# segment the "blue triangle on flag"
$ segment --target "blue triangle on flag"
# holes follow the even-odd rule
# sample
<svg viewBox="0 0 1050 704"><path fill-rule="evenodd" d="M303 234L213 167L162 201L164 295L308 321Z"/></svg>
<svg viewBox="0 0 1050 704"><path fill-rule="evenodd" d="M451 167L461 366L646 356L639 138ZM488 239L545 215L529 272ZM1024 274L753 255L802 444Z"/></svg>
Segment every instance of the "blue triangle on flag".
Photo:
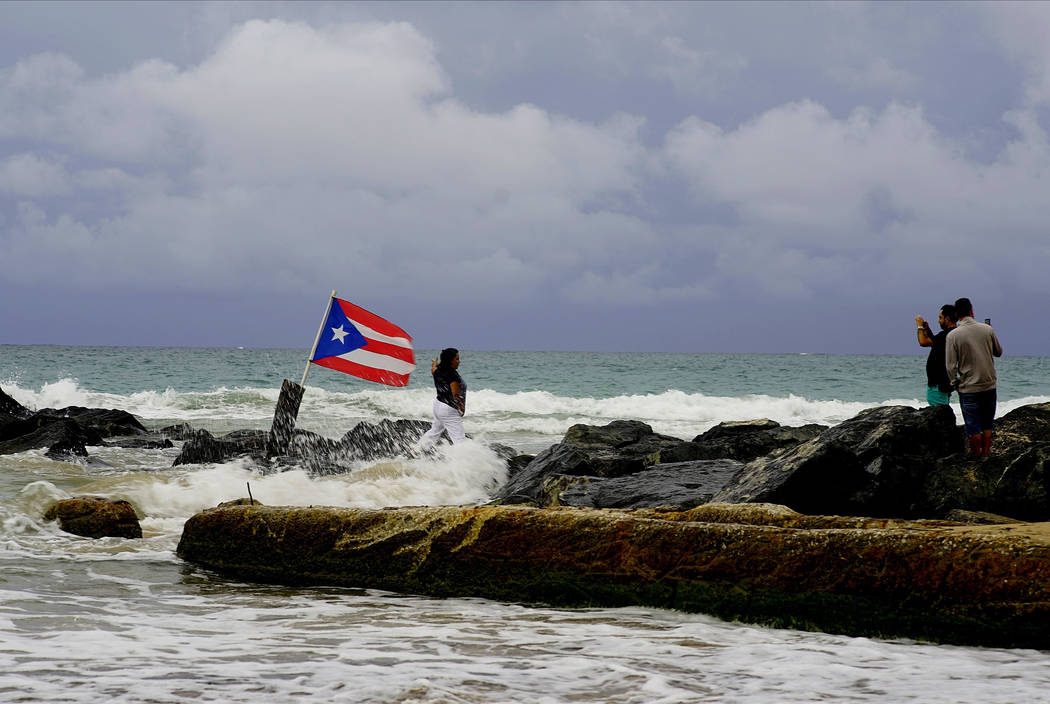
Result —
<svg viewBox="0 0 1050 704"><path fill-rule="evenodd" d="M367 341L346 316L337 301L333 301L330 310L321 332L315 352L311 361L329 357L341 355L366 345Z"/></svg>

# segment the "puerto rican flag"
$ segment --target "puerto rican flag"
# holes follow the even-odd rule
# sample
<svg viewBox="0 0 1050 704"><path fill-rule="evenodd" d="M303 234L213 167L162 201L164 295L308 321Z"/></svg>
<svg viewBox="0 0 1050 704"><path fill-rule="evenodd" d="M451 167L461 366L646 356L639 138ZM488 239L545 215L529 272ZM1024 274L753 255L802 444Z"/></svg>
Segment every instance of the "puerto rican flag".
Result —
<svg viewBox="0 0 1050 704"><path fill-rule="evenodd" d="M415 368L411 336L398 326L366 310L346 301L333 297L310 362L328 368L368 380L393 386L407 386L411 371Z"/></svg>

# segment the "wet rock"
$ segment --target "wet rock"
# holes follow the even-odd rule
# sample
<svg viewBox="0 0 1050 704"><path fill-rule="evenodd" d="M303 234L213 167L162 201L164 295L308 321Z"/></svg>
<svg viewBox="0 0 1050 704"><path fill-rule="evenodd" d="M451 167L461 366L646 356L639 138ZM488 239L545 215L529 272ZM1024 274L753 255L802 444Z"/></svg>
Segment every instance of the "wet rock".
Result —
<svg viewBox="0 0 1050 704"><path fill-rule="evenodd" d="M74 461L78 458L88 458L88 453L86 447L79 432L60 439L49 447L45 454L48 458L60 461Z"/></svg>
<svg viewBox="0 0 1050 704"><path fill-rule="evenodd" d="M183 423L164 427L158 432L171 440L184 441L193 438L197 431L189 423Z"/></svg>
<svg viewBox="0 0 1050 704"><path fill-rule="evenodd" d="M939 459L957 452L962 440L952 410L945 406L917 409L901 406L885 406L865 410L848 420L795 447L750 461L715 497L714 501L736 503L750 502L783 504L804 513L912 517L922 512L921 487Z"/></svg>
<svg viewBox="0 0 1050 704"><path fill-rule="evenodd" d="M604 426L574 425L569 429L561 442L537 454L527 466L513 474L506 484L497 492L496 501L502 503L534 503L542 506L556 505L556 501L549 492L551 478L560 476L612 478L634 474L658 463L696 459L692 444L680 439L654 433L649 425L638 421L618 420Z"/></svg>
<svg viewBox="0 0 1050 704"><path fill-rule="evenodd" d="M578 483L559 492L557 500L558 505L597 508L637 508L666 506L684 510L706 503L743 467L743 463L730 459L696 460L688 462L656 464L636 474L611 479L591 478L585 483Z"/></svg>
<svg viewBox="0 0 1050 704"><path fill-rule="evenodd" d="M37 412L34 416L41 418L72 419L83 428L88 431L93 431L103 438L118 436L126 436L143 435L148 433L145 427L131 414L125 411L117 409L105 409L71 406L61 409L44 409Z"/></svg>
<svg viewBox="0 0 1050 704"><path fill-rule="evenodd" d="M86 446L102 445L103 439L95 430L83 427L71 418L57 418L35 415L30 418L9 424L2 429L10 432L10 438L0 441L0 455L17 453L45 447L58 447L57 454L87 456Z"/></svg>
<svg viewBox="0 0 1050 704"><path fill-rule="evenodd" d="M243 497L238 499L222 502L217 506L218 508L234 506L263 506L264 504L251 497Z"/></svg>
<svg viewBox="0 0 1050 704"><path fill-rule="evenodd" d="M993 456L1015 455L1025 451L1035 442L1050 442L1050 403L1021 406L995 420L992 452Z"/></svg>
<svg viewBox="0 0 1050 704"><path fill-rule="evenodd" d="M986 485L991 486L991 498L987 503L979 502L974 505L977 509L1003 514L1027 521L1050 521L1050 441L1034 442L1015 455L997 456L983 462L969 461L978 466L974 471L984 475Z"/></svg>
<svg viewBox="0 0 1050 704"><path fill-rule="evenodd" d="M535 455L527 454L513 455L507 460L508 480L512 479L516 476L535 459Z"/></svg>
<svg viewBox="0 0 1050 704"><path fill-rule="evenodd" d="M692 442L697 448L697 459L730 459L746 462L768 455L778 450L795 446L814 438L827 429L828 426L813 424L795 427L784 426L769 419L728 422L720 423L704 433L695 437Z"/></svg>
<svg viewBox="0 0 1050 704"><path fill-rule="evenodd" d="M264 463L269 434L265 431L257 430L248 430L234 431L218 438L205 430L197 430L190 439L185 441L173 465L220 463L226 462L238 457L247 457L259 463Z"/></svg>
<svg viewBox="0 0 1050 704"><path fill-rule="evenodd" d="M31 416L32 412L6 393L0 387L0 427L14 420L23 420Z"/></svg>
<svg viewBox="0 0 1050 704"><path fill-rule="evenodd" d="M375 459L414 455L420 438L431 426L431 422L422 420L402 419L393 420L383 419L377 424L362 422L350 430L340 439L339 443L346 454L360 460L371 461ZM441 438L447 441L447 434Z"/></svg>
<svg viewBox="0 0 1050 704"><path fill-rule="evenodd" d="M966 525L950 522L804 516L778 506L707 504L688 511L547 509L519 506L423 507L376 510L332 508L235 506L207 510L187 520L177 551L181 558L231 577L277 583L338 585L438 596L473 597L574 606L640 605L702 612L728 619L857 636L918 639L979 646L1050 648L1050 524Z"/></svg>
<svg viewBox="0 0 1050 704"><path fill-rule="evenodd" d="M948 512L946 516L946 520L969 524L982 525L1011 524L1021 524L1025 522L1019 520L986 512L969 511L961 509L955 509Z"/></svg>
<svg viewBox="0 0 1050 704"><path fill-rule="evenodd" d="M428 421L405 419L384 419L377 423L361 422L337 440L332 440L308 431L296 430L289 443L286 455L280 458L282 464L306 467L313 475L326 475L348 473L359 467L361 463L386 458L419 456L418 443L423 433L432 426Z"/></svg>
<svg viewBox="0 0 1050 704"><path fill-rule="evenodd" d="M45 520L52 521L57 520L61 530L76 535L93 538L111 537L134 538L142 538L142 532L136 512L129 502L124 500L113 500L97 496L81 496L59 501L47 509L43 516Z"/></svg>
<svg viewBox="0 0 1050 704"><path fill-rule="evenodd" d="M0 454L10 454L45 447L49 448L46 456L63 461L77 460L88 456L86 447L102 445L104 437L141 435L147 432L134 416L124 411L112 409L92 409L74 406L61 409L45 409L35 412L29 412L21 406L12 406L13 399L4 395L9 401L0 398L0 404L11 413L0 411Z"/></svg>
<svg viewBox="0 0 1050 704"><path fill-rule="evenodd" d="M127 449L165 449L174 447L173 442L165 435L158 433L152 433L146 436L132 437L120 437L104 441L104 445L108 447L119 447Z"/></svg>

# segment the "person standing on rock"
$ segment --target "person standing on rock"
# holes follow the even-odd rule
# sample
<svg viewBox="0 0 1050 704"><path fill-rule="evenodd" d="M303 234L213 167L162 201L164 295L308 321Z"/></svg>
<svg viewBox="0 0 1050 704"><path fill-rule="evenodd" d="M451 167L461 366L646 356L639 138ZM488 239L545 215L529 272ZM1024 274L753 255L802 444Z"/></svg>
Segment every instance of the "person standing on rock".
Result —
<svg viewBox="0 0 1050 704"><path fill-rule="evenodd" d="M959 317L957 327L948 333L946 340L946 369L949 378L957 388L971 456L988 457L990 453L993 424L997 400L997 376L993 357L1002 357L1003 349L991 325L986 323L979 323L974 320L972 302L967 298L960 298L955 303L956 312Z"/></svg>
<svg viewBox="0 0 1050 704"><path fill-rule="evenodd" d="M431 447L446 430L453 444L457 444L466 439L463 427L462 418L465 412L466 384L457 371L460 364L460 358L458 350L454 348L446 348L441 351L439 360L434 358L431 369L436 391L436 397L433 403L433 426L421 437L421 443L424 448Z"/></svg>
<svg viewBox="0 0 1050 704"><path fill-rule="evenodd" d="M952 385L947 373L945 352L947 335L956 325L957 315L953 304L945 304L939 309L938 322L941 329L937 334L932 333L929 324L920 315L915 318L919 346L931 348L926 364L927 385L926 396L929 406L948 405L952 389Z"/></svg>

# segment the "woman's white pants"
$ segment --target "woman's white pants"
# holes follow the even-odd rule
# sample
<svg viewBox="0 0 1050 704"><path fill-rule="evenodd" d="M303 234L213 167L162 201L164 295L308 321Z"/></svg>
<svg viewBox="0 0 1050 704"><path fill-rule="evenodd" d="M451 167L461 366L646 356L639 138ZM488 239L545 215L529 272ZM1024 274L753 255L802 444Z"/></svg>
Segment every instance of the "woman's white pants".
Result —
<svg viewBox="0 0 1050 704"><path fill-rule="evenodd" d="M462 417L457 409L451 407L436 399L433 403L433 413L434 417L432 426L422 437L420 441L423 447L431 447L439 438L446 430L453 444L457 444L466 439L463 428Z"/></svg>

